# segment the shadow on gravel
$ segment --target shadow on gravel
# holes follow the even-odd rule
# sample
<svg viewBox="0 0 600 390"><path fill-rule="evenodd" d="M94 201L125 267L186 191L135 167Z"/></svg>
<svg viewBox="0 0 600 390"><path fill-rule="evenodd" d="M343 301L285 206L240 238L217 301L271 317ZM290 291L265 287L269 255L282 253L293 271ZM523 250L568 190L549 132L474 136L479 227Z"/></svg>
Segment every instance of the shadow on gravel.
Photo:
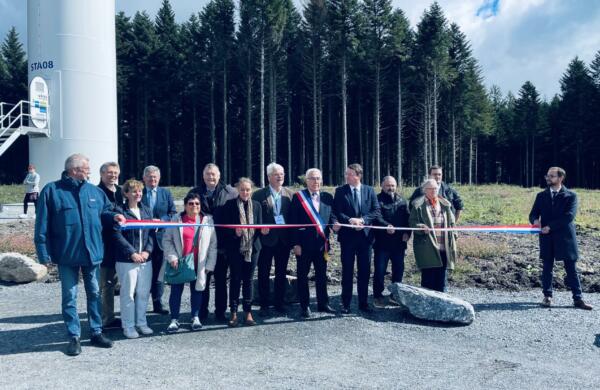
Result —
<svg viewBox="0 0 600 390"><path fill-rule="evenodd" d="M61 314L48 314L46 315L40 315L24 316L4 318L0 318L0 323L13 324L46 324L55 322L59 322L62 324L63 319Z"/></svg>
<svg viewBox="0 0 600 390"><path fill-rule="evenodd" d="M596 334L595 339L594 345L599 348L600 348L600 334Z"/></svg>
<svg viewBox="0 0 600 390"><path fill-rule="evenodd" d="M510 302L506 303L501 303L479 304L473 304L474 309L476 312L485 311L519 311L541 309L539 310L564 309L570 309L574 307L571 305L554 305L550 308L541 306L538 302Z"/></svg>
<svg viewBox="0 0 600 390"><path fill-rule="evenodd" d="M49 352L58 351L64 353L68 340L64 323L62 322L62 318L59 314L58 318L59 322L49 324L35 328L4 330L0 332L0 356L18 354L41 352ZM81 322L81 327L83 331L82 338L82 346L89 345L89 329L87 320ZM54 316L29 316L29 322L9 322L12 323L35 323L36 317L47 318L54 318ZM10 323L5 319L1 319L1 322ZM12 317L10 320L17 319Z"/></svg>

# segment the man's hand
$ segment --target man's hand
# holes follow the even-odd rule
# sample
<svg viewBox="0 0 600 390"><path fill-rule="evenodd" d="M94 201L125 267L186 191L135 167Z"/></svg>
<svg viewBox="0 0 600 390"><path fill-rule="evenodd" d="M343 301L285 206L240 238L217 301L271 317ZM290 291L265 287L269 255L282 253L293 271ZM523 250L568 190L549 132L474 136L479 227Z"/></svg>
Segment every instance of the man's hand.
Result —
<svg viewBox="0 0 600 390"><path fill-rule="evenodd" d="M402 237L402 241L407 242L409 240L410 236L409 234L405 233L404 233Z"/></svg>
<svg viewBox="0 0 600 390"><path fill-rule="evenodd" d="M335 222L332 228L334 232L338 233L337 232L341 229L341 226L339 222Z"/></svg>
<svg viewBox="0 0 600 390"><path fill-rule="evenodd" d="M243 230L240 228L235 228L235 234L239 237L241 237L243 233Z"/></svg>
<svg viewBox="0 0 600 390"><path fill-rule="evenodd" d="M141 254L140 254L144 261L147 261L150 255L147 251L142 251Z"/></svg>
<svg viewBox="0 0 600 390"><path fill-rule="evenodd" d="M126 222L126 218L121 214L116 214L114 217L114 221L120 224L121 225L125 223Z"/></svg>
<svg viewBox="0 0 600 390"><path fill-rule="evenodd" d="M302 254L302 250L301 246L297 245L296 244L293 248L294 254L297 256L301 256Z"/></svg>
<svg viewBox="0 0 600 390"><path fill-rule="evenodd" d="M541 234L549 234L551 229L550 228L549 226L546 226L541 229Z"/></svg>
<svg viewBox="0 0 600 390"><path fill-rule="evenodd" d="M268 228L261 228L261 232L264 236L265 235L269 234L270 229Z"/></svg>
<svg viewBox="0 0 600 390"><path fill-rule="evenodd" d="M424 233L429 234L431 230L427 225L423 224L417 224L416 226L422 229Z"/></svg>
<svg viewBox="0 0 600 390"><path fill-rule="evenodd" d="M349 221L350 224L354 226L355 226L355 230L359 231L363 229L363 220L360 218L350 218Z"/></svg>
<svg viewBox="0 0 600 390"><path fill-rule="evenodd" d="M389 228L386 230L389 235L390 233L390 235L395 233L395 230L393 228L394 226L390 224L386 226Z"/></svg>
<svg viewBox="0 0 600 390"><path fill-rule="evenodd" d="M133 262L136 263L143 263L145 261L142 256L138 253L133 253L130 257Z"/></svg>

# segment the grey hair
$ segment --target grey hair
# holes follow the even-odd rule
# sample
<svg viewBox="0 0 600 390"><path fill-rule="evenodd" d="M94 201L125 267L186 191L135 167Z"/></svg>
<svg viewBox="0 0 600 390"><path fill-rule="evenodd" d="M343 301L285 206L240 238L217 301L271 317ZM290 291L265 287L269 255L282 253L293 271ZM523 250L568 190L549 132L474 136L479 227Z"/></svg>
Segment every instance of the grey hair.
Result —
<svg viewBox="0 0 600 390"><path fill-rule="evenodd" d="M211 169L216 169L219 173L220 175L220 171L219 166L213 163L208 163L204 166L203 170L203 174L207 171Z"/></svg>
<svg viewBox="0 0 600 390"><path fill-rule="evenodd" d="M266 170L267 176L273 175L272 174L276 171L274 170L280 169L284 172L285 172L283 166L274 162L273 162L268 165L267 164Z"/></svg>
<svg viewBox="0 0 600 390"><path fill-rule="evenodd" d="M250 178L246 177L241 177L237 180L239 181L235 184L236 188L238 188L242 185L240 184L246 183L250 184L251 187L255 186L254 185L253 181Z"/></svg>
<svg viewBox="0 0 600 390"><path fill-rule="evenodd" d="M143 175L144 177L148 175L156 172L157 173L160 175L160 169L156 166L152 165L148 165L150 166L145 167L143 171Z"/></svg>
<svg viewBox="0 0 600 390"><path fill-rule="evenodd" d="M306 177L308 177L311 173L318 172L322 177L322 173L320 169L316 168L310 168L306 171L305 176Z"/></svg>
<svg viewBox="0 0 600 390"><path fill-rule="evenodd" d="M423 191L428 184L432 184L437 188L439 189L439 186L436 180L434 179L427 179L421 184L421 188Z"/></svg>
<svg viewBox="0 0 600 390"><path fill-rule="evenodd" d="M82 154L76 153L76 154L71 155L65 160L65 164L64 167L65 171L68 171L75 168L79 168L82 167L84 162L90 163L89 162L89 158Z"/></svg>
<svg viewBox="0 0 600 390"><path fill-rule="evenodd" d="M118 163L113 161L109 162L105 162L104 164L102 164L100 168L100 172L101 174L106 172L109 167L115 167L120 170L120 167Z"/></svg>
<svg viewBox="0 0 600 390"><path fill-rule="evenodd" d="M386 181L393 179L395 181L396 181L395 177L394 177L390 175L383 177L382 181L381 182L381 186L383 186Z"/></svg>

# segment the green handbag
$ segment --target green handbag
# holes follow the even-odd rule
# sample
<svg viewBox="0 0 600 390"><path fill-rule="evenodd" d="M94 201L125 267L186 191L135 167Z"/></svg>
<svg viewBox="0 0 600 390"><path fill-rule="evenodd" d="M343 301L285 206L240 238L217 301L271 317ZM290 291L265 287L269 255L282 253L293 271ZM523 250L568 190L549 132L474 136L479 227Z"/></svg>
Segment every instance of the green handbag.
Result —
<svg viewBox="0 0 600 390"><path fill-rule="evenodd" d="M194 265L194 252L197 247L199 234L201 228L199 227L196 231L195 235L193 239L194 244L190 253L183 256L178 259L178 265L177 269L173 268L167 261L164 278L164 282L170 285L177 284L182 284L194 281L197 277Z"/></svg>

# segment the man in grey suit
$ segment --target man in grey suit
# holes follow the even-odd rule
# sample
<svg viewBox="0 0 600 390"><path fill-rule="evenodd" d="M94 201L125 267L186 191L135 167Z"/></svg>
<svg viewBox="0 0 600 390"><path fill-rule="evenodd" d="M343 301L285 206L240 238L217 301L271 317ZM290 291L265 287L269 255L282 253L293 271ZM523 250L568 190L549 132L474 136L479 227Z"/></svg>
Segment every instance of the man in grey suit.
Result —
<svg viewBox="0 0 600 390"><path fill-rule="evenodd" d="M273 258L275 260L275 274L273 303L275 310L281 313L285 313L284 302L286 283L286 274L291 245L289 229L271 229L269 234L260 236L262 248L258 260L258 282L261 310L261 314L268 315L270 287L270 272ZM273 162L268 165L266 169L269 183L266 187L255 192L252 198L261 204L263 224L288 224L289 213L293 192L283 186L285 176L284 169L281 165Z"/></svg>

